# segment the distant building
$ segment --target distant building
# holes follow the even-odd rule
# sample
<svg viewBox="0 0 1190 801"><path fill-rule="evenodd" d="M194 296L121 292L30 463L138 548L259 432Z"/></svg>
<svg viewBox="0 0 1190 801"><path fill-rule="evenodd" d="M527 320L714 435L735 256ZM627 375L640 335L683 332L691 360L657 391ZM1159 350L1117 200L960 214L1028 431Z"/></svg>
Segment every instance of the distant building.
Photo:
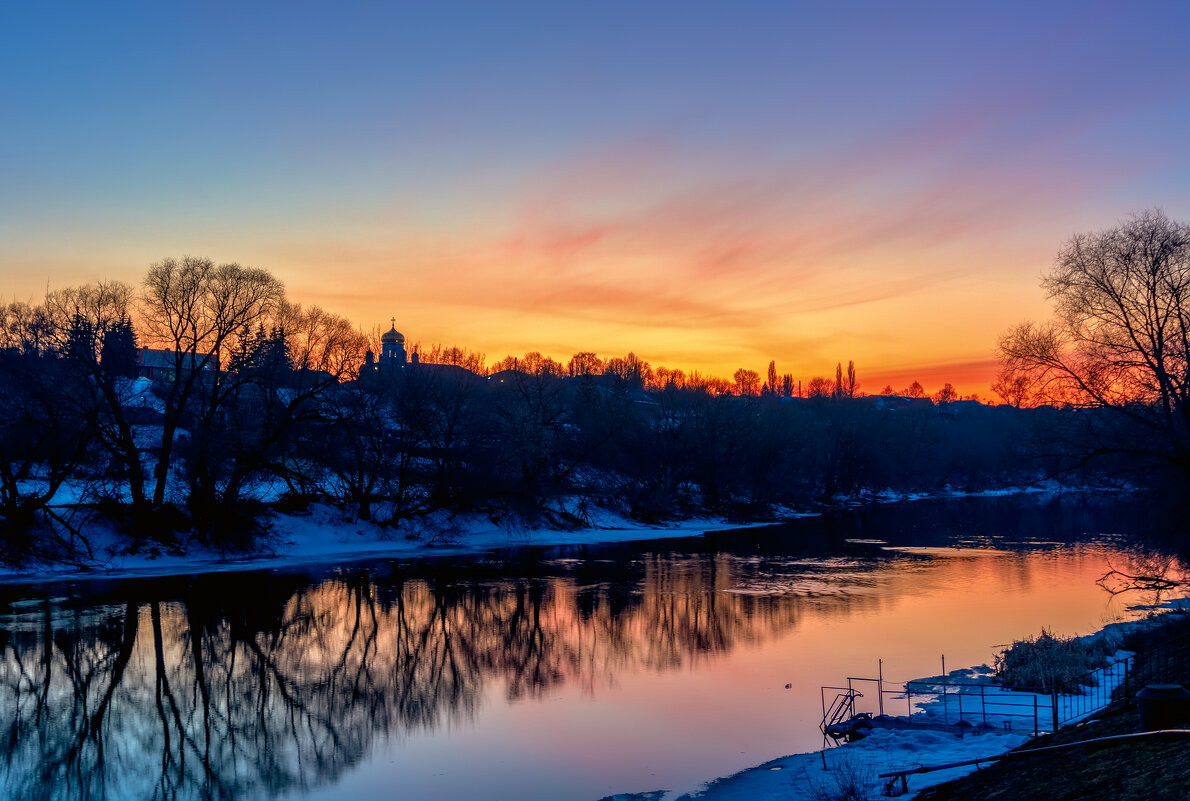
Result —
<svg viewBox="0 0 1190 801"><path fill-rule="evenodd" d="M857 398L855 400L878 409L889 410L910 409L931 408L935 406L933 400L927 397L912 397L900 395L868 395Z"/></svg>
<svg viewBox="0 0 1190 801"><path fill-rule="evenodd" d="M381 336L381 352L378 360L371 348L365 353L365 364L361 372L398 370L404 367L407 363L417 364L418 360L417 352L408 357L405 348L405 336L395 328L395 317L391 318L392 327Z"/></svg>
<svg viewBox="0 0 1190 801"><path fill-rule="evenodd" d="M145 346L136 351L137 377L159 380L172 381L176 379L179 364L178 352L172 349L155 349ZM185 353L182 355L181 366L184 371L191 371L195 369L218 370L218 360L213 356L203 364L201 360L206 359L206 355Z"/></svg>

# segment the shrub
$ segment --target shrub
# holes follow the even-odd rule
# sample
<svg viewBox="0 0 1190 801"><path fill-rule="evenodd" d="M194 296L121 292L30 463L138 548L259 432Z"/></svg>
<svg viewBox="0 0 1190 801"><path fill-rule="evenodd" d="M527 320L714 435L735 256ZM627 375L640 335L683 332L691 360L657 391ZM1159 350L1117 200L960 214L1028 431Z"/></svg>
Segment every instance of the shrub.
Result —
<svg viewBox="0 0 1190 801"><path fill-rule="evenodd" d="M808 792L813 801L871 801L877 797L878 779L877 772L873 766L854 755L848 755L834 760L831 768L823 779L815 779L807 776Z"/></svg>
<svg viewBox="0 0 1190 801"><path fill-rule="evenodd" d="M1104 638L1061 638L1042 628L1040 635L1016 641L997 655L994 668L997 676L1006 686L1042 688L1050 692L1069 693L1081 692L1081 687L1089 683L1086 678L1088 673L1106 664L1112 649Z"/></svg>

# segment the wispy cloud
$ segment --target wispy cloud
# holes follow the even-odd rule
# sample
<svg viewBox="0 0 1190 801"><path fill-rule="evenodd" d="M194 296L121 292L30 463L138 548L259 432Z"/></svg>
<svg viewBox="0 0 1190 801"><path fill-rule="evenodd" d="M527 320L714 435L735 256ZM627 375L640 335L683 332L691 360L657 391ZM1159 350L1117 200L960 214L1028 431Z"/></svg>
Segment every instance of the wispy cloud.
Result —
<svg viewBox="0 0 1190 801"><path fill-rule="evenodd" d="M1057 242L1035 222L1048 217L1071 195L1129 175L1127 164L1092 177L1062 164L1044 164L1074 131L1095 121L1077 116L1020 140L1005 139L1048 101L1041 92L957 102L894 130L876 130L845 145L754 164L738 153L728 169L717 169L714 154L675 137L648 136L590 149L519 178L500 209L488 209L482 226L460 218L456 228L429 233L400 220L365 244L303 245L278 254L281 260L332 263L367 288L328 291L349 306L375 304L379 294L420 306L407 311L437 340L449 341L451 329L475 337L477 319L506 321L500 340L516 350L511 329L526 331L522 350L542 347L526 338L549 330L560 349L572 351L632 338L638 351L676 353L675 337L692 336L716 341L697 364L708 370L708 360L779 360L797 370L821 370L830 337L855 328L859 317L870 332L884 319L882 351L903 353L905 361L937 359L938 346L892 323L907 301L916 303L922 316L934 315L935 289L972 284L972 294L989 271L1002 270L1006 243L1034 252L1037 261L1007 267L1025 271L1027 293ZM963 331L972 355L994 339L995 331ZM971 362L944 362L953 370L967 370ZM1014 309L1004 308L1004 325L1013 319ZM746 147L746 143L728 142L717 147ZM835 346L855 352L854 342Z"/></svg>

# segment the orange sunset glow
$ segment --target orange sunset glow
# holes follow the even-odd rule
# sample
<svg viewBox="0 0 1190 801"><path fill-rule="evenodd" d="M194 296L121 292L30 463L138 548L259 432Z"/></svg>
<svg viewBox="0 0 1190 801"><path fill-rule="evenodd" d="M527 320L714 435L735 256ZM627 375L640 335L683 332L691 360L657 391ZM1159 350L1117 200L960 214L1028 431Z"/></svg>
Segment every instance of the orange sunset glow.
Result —
<svg viewBox="0 0 1190 801"><path fill-rule="evenodd" d="M113 279L135 283L156 260L187 254L266 268L284 282L292 299L344 314L365 331L394 316L412 344L464 347L494 361L536 350L563 363L578 350L608 358L633 352L651 364L729 378L738 367L764 372L770 360L802 382L854 360L864 392L919 382L989 396L997 337L1011 324L1049 314L1037 280L1071 232L1106 227L1136 208L1161 206L1174 218L1190 210L1183 188L1188 165L1178 135L1185 112L1169 102L1185 84L1185 61L1152 44L1124 7L1103 6L1074 26L1057 10L982 15L954 8L861 16L824 8L684 7L678 16L635 8L417 14L399 7L331 14L264 6L230 26L214 15L175 10L137 19L50 18L11 9L4 39L5 73L25 76L5 102L17 123L0 132L5 177L0 264L5 300L35 300L49 288ZM38 59L38 40L74 54L67 60Z"/></svg>

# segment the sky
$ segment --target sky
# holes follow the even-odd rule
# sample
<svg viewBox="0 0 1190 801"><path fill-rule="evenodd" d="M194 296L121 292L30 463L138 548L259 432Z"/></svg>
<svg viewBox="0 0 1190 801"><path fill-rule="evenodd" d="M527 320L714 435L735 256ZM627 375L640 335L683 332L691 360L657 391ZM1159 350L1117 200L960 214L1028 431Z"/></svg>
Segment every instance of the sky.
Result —
<svg viewBox="0 0 1190 801"><path fill-rule="evenodd" d="M1014 323L1050 314L1039 280L1071 234L1108 228L1135 211L1159 206L1175 219L1189 220L1190 4L1145 2L954 3L737 0L730 2L452 2L57 3L50 0L0 0L0 300L38 301L50 289L103 280L140 281L151 263L188 254L266 268L283 281L292 300L324 306L368 329L394 318L410 343L462 346L496 360L536 349L563 362L580 350L608 357L634 352L653 364L729 377L740 366L764 374L769 361L803 381L853 359L863 390L920 382L989 395L997 337Z"/></svg>

